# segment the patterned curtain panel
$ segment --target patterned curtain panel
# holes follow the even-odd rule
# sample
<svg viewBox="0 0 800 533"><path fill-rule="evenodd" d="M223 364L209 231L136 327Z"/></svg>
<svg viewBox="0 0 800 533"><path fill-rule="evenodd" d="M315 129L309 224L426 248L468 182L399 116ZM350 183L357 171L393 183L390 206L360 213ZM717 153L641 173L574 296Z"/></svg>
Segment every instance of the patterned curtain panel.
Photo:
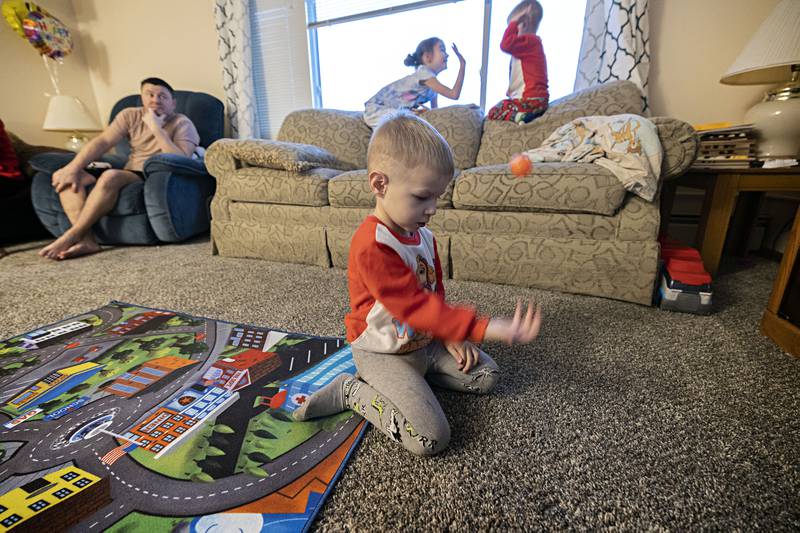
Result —
<svg viewBox="0 0 800 533"><path fill-rule="evenodd" d="M590 86L615 80L629 80L637 84L642 90L646 110L650 58L649 43L648 0L587 0L582 41L574 87L576 91Z"/></svg>
<svg viewBox="0 0 800 533"><path fill-rule="evenodd" d="M249 0L215 0L214 8L220 61L223 69L223 84L227 102L226 106L233 138L259 138L260 134L256 117L256 107L252 76L252 56L251 49Z"/></svg>

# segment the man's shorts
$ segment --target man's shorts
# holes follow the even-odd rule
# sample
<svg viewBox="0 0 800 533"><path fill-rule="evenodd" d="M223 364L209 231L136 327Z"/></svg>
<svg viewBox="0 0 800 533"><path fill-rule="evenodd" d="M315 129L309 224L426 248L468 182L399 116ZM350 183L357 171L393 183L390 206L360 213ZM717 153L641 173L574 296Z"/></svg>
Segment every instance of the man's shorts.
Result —
<svg viewBox="0 0 800 533"><path fill-rule="evenodd" d="M85 168L84 170L96 178L99 178L102 173L106 170L111 170L104 168ZM145 180L145 176L142 171L138 171L127 169L119 169L121 170L125 170L129 172L136 174L140 179Z"/></svg>

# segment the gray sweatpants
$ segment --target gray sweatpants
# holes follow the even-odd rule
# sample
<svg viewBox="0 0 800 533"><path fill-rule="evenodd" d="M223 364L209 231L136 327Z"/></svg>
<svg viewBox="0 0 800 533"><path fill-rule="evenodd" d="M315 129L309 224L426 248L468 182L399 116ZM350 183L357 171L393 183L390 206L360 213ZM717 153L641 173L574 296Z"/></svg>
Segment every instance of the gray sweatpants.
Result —
<svg viewBox="0 0 800 533"><path fill-rule="evenodd" d="M494 387L499 375L497 364L481 349L479 363L466 374L459 370L455 359L439 341L433 341L428 346L407 354L390 354L367 352L353 347L353 358L358 371L358 379L350 380L345 384L345 401L348 407L365 418L392 439L400 443L408 450L417 455L433 455L447 447L450 437L450 428L446 417L428 383L453 390L479 394L487 393Z"/></svg>

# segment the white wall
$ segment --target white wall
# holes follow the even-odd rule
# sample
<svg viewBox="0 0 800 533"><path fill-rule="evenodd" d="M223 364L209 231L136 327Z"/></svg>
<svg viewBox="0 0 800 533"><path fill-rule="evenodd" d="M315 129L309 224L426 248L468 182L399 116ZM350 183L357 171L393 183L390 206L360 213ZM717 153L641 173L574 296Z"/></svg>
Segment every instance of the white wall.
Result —
<svg viewBox="0 0 800 533"><path fill-rule="evenodd" d="M89 67L88 75L96 97L96 103L105 123L115 102L124 96L138 92L141 79L152 76L163 78L177 90L190 90L206 92L225 102L218 56L212 0L171 0L167 1L149 0L72 0L82 44L85 50Z"/></svg>
<svg viewBox="0 0 800 533"><path fill-rule="evenodd" d="M742 120L747 109L760 100L767 86L732 86L720 84L719 80L732 64L760 25L778 2L778 0L651 0L649 16L651 39L650 101L653 115L668 115L693 123Z"/></svg>

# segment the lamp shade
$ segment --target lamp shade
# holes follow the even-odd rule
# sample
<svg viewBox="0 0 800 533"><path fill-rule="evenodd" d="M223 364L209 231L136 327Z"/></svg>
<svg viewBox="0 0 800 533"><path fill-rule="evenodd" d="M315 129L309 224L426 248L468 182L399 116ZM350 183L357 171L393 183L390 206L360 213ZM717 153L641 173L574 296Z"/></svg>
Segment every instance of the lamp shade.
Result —
<svg viewBox="0 0 800 533"><path fill-rule="evenodd" d="M44 130L53 131L98 131L102 129L97 122L88 112L80 100L76 97L65 95L56 95L51 97L49 103L43 127Z"/></svg>
<svg viewBox="0 0 800 533"><path fill-rule="evenodd" d="M766 84L777 83L792 79L791 66L800 64L800 0L782 0L757 30L744 49L721 79L721 83L733 85Z"/></svg>

